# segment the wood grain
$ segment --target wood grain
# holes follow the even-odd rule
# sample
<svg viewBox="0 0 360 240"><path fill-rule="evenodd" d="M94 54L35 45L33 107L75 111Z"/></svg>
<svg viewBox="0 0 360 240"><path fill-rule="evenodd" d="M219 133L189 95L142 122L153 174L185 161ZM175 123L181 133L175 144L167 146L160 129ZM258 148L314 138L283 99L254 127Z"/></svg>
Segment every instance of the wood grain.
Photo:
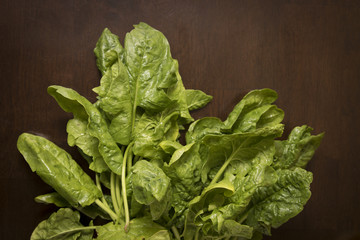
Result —
<svg viewBox="0 0 360 240"><path fill-rule="evenodd" d="M29 239L31 232L39 222L48 217L55 208L34 203L33 198L50 190L30 169L16 149L16 141L19 134L25 131L41 133L79 158L76 152L67 146L65 125L70 116L61 110L46 92L47 85L55 84L71 87L94 102L95 94L90 90L99 84L100 75L96 68L93 49L102 30L107 27L120 36L121 41L134 24L143 21L163 32L170 42L173 57L179 60L180 72L186 87L200 89L214 96L213 102L203 109L195 112L194 117L215 116L224 119L237 101L251 89L268 87L276 90L280 96L276 104L285 111L286 134L294 126L307 124L315 128L315 133L326 131L325 139L308 168L315 174L312 189L313 195L301 214L273 232L272 240L289 239L335 239L360 239L360 161L359 157L360 79L360 2L343 0L311 1L296 0L250 1L115 1L80 0L76 1L0 0L0 71L1 75L0 114L0 139L2 148L0 155L0 239Z"/></svg>

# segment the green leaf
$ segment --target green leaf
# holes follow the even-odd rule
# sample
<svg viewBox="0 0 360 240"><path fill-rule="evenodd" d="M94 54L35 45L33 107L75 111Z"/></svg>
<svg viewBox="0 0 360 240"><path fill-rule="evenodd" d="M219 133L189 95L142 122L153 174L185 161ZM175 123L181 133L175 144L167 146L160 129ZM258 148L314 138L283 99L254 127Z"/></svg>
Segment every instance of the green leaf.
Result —
<svg viewBox="0 0 360 240"><path fill-rule="evenodd" d="M268 126L269 127L279 124L283 120L284 114L282 110L271 104L277 99L277 94L274 90L268 89L261 89L259 90L254 90L250 92L235 106L233 110L225 121L222 131L228 133L235 132L247 132L255 130L255 129Z"/></svg>
<svg viewBox="0 0 360 240"><path fill-rule="evenodd" d="M99 96L98 105L103 110L110 121L109 130L115 141L123 145L128 145L132 137L136 115L135 114L136 108L133 104L134 100L132 95L129 76L126 68L122 61L119 58L107 71L102 78L99 87L93 89Z"/></svg>
<svg viewBox="0 0 360 240"><path fill-rule="evenodd" d="M182 145L178 142L167 140L163 140L165 141L162 141L159 145L164 152L171 155L177 150L181 148L182 147L184 146Z"/></svg>
<svg viewBox="0 0 360 240"><path fill-rule="evenodd" d="M80 222L80 215L79 213L68 208L60 208L57 212L52 214L47 220L43 221L36 227L31 236L31 240L67 240L88 239L92 239L85 236L86 235L91 236L94 228L90 227L84 227ZM85 235L81 237L82 233Z"/></svg>
<svg viewBox="0 0 360 240"><path fill-rule="evenodd" d="M102 196L100 191L91 179L71 157L67 152L45 138L26 133L24 133L19 136L17 144L18 149L28 163L33 172L35 172L40 176L43 181L51 186L64 198L73 206L79 206L77 205L85 206L89 205Z"/></svg>
<svg viewBox="0 0 360 240"><path fill-rule="evenodd" d="M94 52L96 56L96 63L98 67L98 68L101 72L103 76L106 72L118 58L118 54L119 55L123 52L123 48L120 43L118 38L116 35L112 34L108 28L105 28L100 37L98 41L94 50Z"/></svg>
<svg viewBox="0 0 360 240"><path fill-rule="evenodd" d="M168 231L166 230L161 230L157 232L148 238L148 240L171 240L171 238Z"/></svg>
<svg viewBox="0 0 360 240"><path fill-rule="evenodd" d="M90 135L88 129L88 120L75 118L68 121L67 126L68 138L68 142L69 146L77 146L81 152L87 156L87 161L89 161L89 168L94 171L100 173L104 172L109 170L109 169L104 160L98 149L99 141L98 139Z"/></svg>
<svg viewBox="0 0 360 240"><path fill-rule="evenodd" d="M99 95L99 105L110 120L109 130L115 141L123 145L128 145L130 141L134 142L134 154L145 158L158 160L167 157L165 152L158 146L162 140L170 140L175 141L179 135L179 127L177 121L181 124L188 123L193 120L189 113L189 108L187 102L187 95L179 73L177 61L171 57L170 48L165 36L160 32L144 23L139 23L125 38L125 46L118 58L107 70L101 80L100 86L93 90ZM196 105L203 104L211 97L199 91L195 91L190 94L196 101Z"/></svg>
<svg viewBox="0 0 360 240"><path fill-rule="evenodd" d="M139 111L138 106L147 112L160 112L174 102L167 94L167 89L175 85L178 81L176 73L178 68L177 63L171 56L169 44L164 35L155 29L144 23L135 25L135 29L126 35L123 52L123 58L119 55L117 60L108 69L101 80L101 85L93 90L99 94L99 105L111 120L110 129L111 133L115 140L121 144L126 145L131 141L134 135L135 122ZM105 44L105 49L108 43L100 41L98 45Z"/></svg>
<svg viewBox="0 0 360 240"><path fill-rule="evenodd" d="M222 121L218 118L212 117L206 117L201 119L197 120L190 125L188 130L186 133L186 143L189 144L197 141L201 139L206 135L211 135L209 134L216 135L220 135L222 131L220 131L223 126L223 125Z"/></svg>
<svg viewBox="0 0 360 240"><path fill-rule="evenodd" d="M176 70L177 65L176 62L171 56L169 44L167 40L163 34L157 30L144 23L133 26L136 28L126 35L125 40L125 56L124 61L129 73L131 91L133 94L134 105L142 108L147 111L158 112L166 108L171 103L171 99L169 98L164 90L172 86L177 83Z"/></svg>
<svg viewBox="0 0 360 240"><path fill-rule="evenodd" d="M208 95L203 92L199 90L187 89L186 92L186 100L188 107L189 111L201 108L208 104L212 99L212 96Z"/></svg>
<svg viewBox="0 0 360 240"><path fill-rule="evenodd" d="M191 116L189 112L189 107L187 101L186 94L186 90L183 84L178 68L178 63L175 59L176 69L176 73L177 83L168 89L168 94L171 99L175 102L173 106L169 106L168 108L170 107L175 110L175 109L179 111L180 112L180 116L178 120L179 124L187 124L193 121L194 120Z"/></svg>
<svg viewBox="0 0 360 240"><path fill-rule="evenodd" d="M177 124L178 112L176 111L166 112L168 111L164 111L154 115L143 114L136 124L135 135L133 150L135 155L150 159L158 160L159 159L164 161L169 159L169 156L159 145L161 142L166 140L173 141L177 141L179 129Z"/></svg>
<svg viewBox="0 0 360 240"><path fill-rule="evenodd" d="M100 173L100 181L107 189L111 189L110 181L111 175L110 171L106 171L108 172L104 172Z"/></svg>
<svg viewBox="0 0 360 240"><path fill-rule="evenodd" d="M52 192L54 193L43 194L45 195L40 195L34 198L35 202L40 203L49 204L53 204L57 206L58 207L71 207L71 206L61 195L56 192Z"/></svg>
<svg viewBox="0 0 360 240"><path fill-rule="evenodd" d="M325 133L323 133L316 135L311 135L312 128L305 125L299 127L295 127L289 135L288 140L282 141L276 141L276 153L273 166L277 169L279 168L284 169L291 169L297 167L305 168L308 162L310 161L314 154L316 149L318 148Z"/></svg>
<svg viewBox="0 0 360 240"><path fill-rule="evenodd" d="M49 204L53 204L57 206L58 207L68 207L68 208L72 207L71 204L66 201L61 195L56 192L51 192L53 193L50 193L38 196L34 200L39 203ZM106 212L105 212L99 207L94 203L90 205L85 207L75 206L74 207L79 211L89 217L93 219L99 216L104 219L110 220L110 218ZM111 197L110 200L108 195L103 196L106 198L112 208Z"/></svg>
<svg viewBox="0 0 360 240"><path fill-rule="evenodd" d="M225 198L232 195L234 191L234 185L228 181L224 180L217 183L212 184L205 188L200 195L194 198L189 204L189 212L194 212L195 214L194 219L187 218L187 224L194 222L198 226L205 225L208 220L211 224L209 228L202 229L203 234L206 235L211 234L211 230L214 229L215 232L220 233L221 231L224 220L221 216L218 219L216 215L209 215L207 211L211 211L215 210L224 204Z"/></svg>
<svg viewBox="0 0 360 240"><path fill-rule="evenodd" d="M203 165L201 174L202 180L205 184L209 177L210 170L217 167L221 167L212 179L212 183L218 181L221 177L230 163L234 161L240 161L244 163L249 162L258 154L262 152L268 146L273 144L273 139L281 135L283 130L283 124L279 124L274 126L261 128L255 131L247 133L238 133L227 135L206 135L201 142L201 158L206 160ZM273 159L268 159L270 165Z"/></svg>
<svg viewBox="0 0 360 240"><path fill-rule="evenodd" d="M74 119L78 119L83 122L87 122L87 126L84 133L93 137L96 143L98 151L109 168L116 174L121 175L121 171L123 159L123 156L121 151L113 139L108 130L107 125L101 114L96 107L85 98L80 95L75 91L71 89L59 86L50 86L48 89L48 93L53 96L63 110L67 112L72 112L74 116ZM73 135L73 132L69 132L69 135ZM80 144L80 148L84 145ZM82 149L85 153L86 149ZM95 153L96 149L92 152Z"/></svg>
<svg viewBox="0 0 360 240"><path fill-rule="evenodd" d="M185 210L188 205L188 202L201 193L203 186L201 182L200 173L199 169L200 169L202 165L202 161L200 157L198 144L190 144L182 147L175 151L169 163L165 163L163 169L167 176L171 179L172 195L172 200L171 204L174 209L176 214L181 214Z"/></svg>
<svg viewBox="0 0 360 240"><path fill-rule="evenodd" d="M158 233L160 231L166 231L166 229L160 225L152 221L151 218L135 218L130 221L129 230L126 234L123 225L109 223L102 226L98 226L96 230L98 235L97 240L120 240L118 239L127 240L134 240L151 239L152 236L155 235L152 239L156 240L155 236L159 236L164 237L159 239L170 239L170 236L166 238L166 234L162 232Z"/></svg>
<svg viewBox="0 0 360 240"><path fill-rule="evenodd" d="M165 196L170 184L170 180L161 169L149 162L144 160L142 160L137 162L133 167L132 172L133 173L132 178L132 183L133 193L135 198L139 203L143 204L148 205L156 201L161 201Z"/></svg>
<svg viewBox="0 0 360 240"><path fill-rule="evenodd" d="M171 206L170 207L171 194L171 190L169 189L168 191L162 199L163 200L159 201L156 200L150 204L150 213L152 217L153 220L159 220L163 214L168 212L170 210Z"/></svg>
<svg viewBox="0 0 360 240"><path fill-rule="evenodd" d="M253 228L249 226L245 225L243 225L233 220L225 220L223 225L222 236L225 237L234 237L234 236L238 237L242 237L247 239L251 239L253 234Z"/></svg>
<svg viewBox="0 0 360 240"><path fill-rule="evenodd" d="M248 210L248 214L246 222L248 225L253 227L265 234L269 234L269 228L273 227L277 228L284 223L301 212L303 207L311 196L310 188L310 184L312 181L312 174L301 168L296 168L293 170L277 170L278 180L274 185L257 189L252 200L252 207Z"/></svg>

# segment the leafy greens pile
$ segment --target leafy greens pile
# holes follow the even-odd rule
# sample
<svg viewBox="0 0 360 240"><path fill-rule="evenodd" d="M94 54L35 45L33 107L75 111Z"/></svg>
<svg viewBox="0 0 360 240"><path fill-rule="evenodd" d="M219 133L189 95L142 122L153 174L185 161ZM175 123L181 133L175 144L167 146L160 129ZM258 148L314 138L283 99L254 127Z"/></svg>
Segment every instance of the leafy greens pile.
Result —
<svg viewBox="0 0 360 240"><path fill-rule="evenodd" d="M234 108L225 121L211 116L194 121L189 112L204 106L213 98L200 90L185 90L179 73L177 61L171 57L168 41L163 34L144 23L140 23L125 37L124 48L120 43L118 37L105 28L96 45L95 52L97 65L102 75L100 86L93 89L99 99L93 104L74 90L60 86L49 86L48 91L64 111L73 113L74 118L67 122L68 144L77 147L81 154L89 162L89 168L94 172L94 180L82 170L67 152L45 138L27 133L20 134L17 146L33 171L56 191L34 198L38 202L57 205L60 209L38 225L31 236L31 240L46 239L100 240L137 239L261 239L263 234L270 235L271 227L278 227L299 213L311 195L309 188L312 181L312 174L304 169L319 145L324 134L311 135L312 129L306 125L294 128L286 140L274 140L282 135L284 126L281 122L284 116L284 112L273 104L278 94L270 88L250 91ZM93 220L87 227L80 222L80 212L93 219L100 218L109 220L106 224L94 226ZM179 142L180 133L189 123L185 146Z"/></svg>

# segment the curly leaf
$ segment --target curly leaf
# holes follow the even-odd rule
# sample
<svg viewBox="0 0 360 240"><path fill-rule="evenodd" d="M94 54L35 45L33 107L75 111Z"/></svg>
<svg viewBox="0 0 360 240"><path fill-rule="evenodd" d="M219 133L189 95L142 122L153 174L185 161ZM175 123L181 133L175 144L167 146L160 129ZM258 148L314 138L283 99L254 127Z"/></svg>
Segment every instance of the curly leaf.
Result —
<svg viewBox="0 0 360 240"><path fill-rule="evenodd" d="M304 125L300 127L295 127L289 135L288 140L275 142L276 146L276 153L273 166L277 169L279 168L284 169L289 169L293 168L298 167L304 168L314 155L315 151L319 146L324 135L323 133L316 135L311 135L312 128Z"/></svg>
<svg viewBox="0 0 360 240"><path fill-rule="evenodd" d="M257 189L252 200L252 206L248 211L246 223L251 226L264 233L269 235L270 227L278 227L293 217L300 213L311 195L310 188L310 184L312 181L312 173L300 168L296 168L293 170L277 170L278 180L274 185Z"/></svg>
<svg viewBox="0 0 360 240"><path fill-rule="evenodd" d="M167 176L171 179L172 195L172 206L175 210L175 214L181 214L185 209L188 205L188 202L201 193L201 189L204 187L201 181L199 168L200 170L202 163L199 152L199 144L190 144L182 147L175 151L169 163L165 163L163 169Z"/></svg>

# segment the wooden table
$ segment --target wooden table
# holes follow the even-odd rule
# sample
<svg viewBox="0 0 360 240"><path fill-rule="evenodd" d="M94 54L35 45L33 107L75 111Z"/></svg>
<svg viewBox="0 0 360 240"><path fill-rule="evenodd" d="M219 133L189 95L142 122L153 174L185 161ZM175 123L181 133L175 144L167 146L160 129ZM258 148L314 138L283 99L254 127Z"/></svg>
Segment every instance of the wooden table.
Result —
<svg viewBox="0 0 360 240"><path fill-rule="evenodd" d="M285 111L286 134L297 125L308 124L315 129L314 133L327 132L324 139L309 167L314 174L312 189L313 195L301 214L273 232L272 240L287 239L329 239L360 239L360 123L360 1L341 0L313 1L296 0L288 1L275 0L271 1L108 1L80 0L76 1L2 0L0 4L0 61L1 85L0 138L2 149L0 153L0 239L28 239L32 231L41 220L46 219L55 208L35 203L33 198L50 190L30 169L16 149L16 141L19 134L25 131L44 135L79 158L76 151L67 147L65 125L71 115L64 113L46 91L47 85L56 84L73 88L94 102L95 94L90 90L99 84L100 75L96 67L93 49L98 38L104 28L108 27L123 40L125 33L131 30L133 24L143 21L163 32L170 42L173 57L178 59L184 84L188 88L201 89L214 97L212 103L193 114L196 119L205 116L216 116L224 119L241 97L252 89L268 87L276 90L280 96L276 104Z"/></svg>

